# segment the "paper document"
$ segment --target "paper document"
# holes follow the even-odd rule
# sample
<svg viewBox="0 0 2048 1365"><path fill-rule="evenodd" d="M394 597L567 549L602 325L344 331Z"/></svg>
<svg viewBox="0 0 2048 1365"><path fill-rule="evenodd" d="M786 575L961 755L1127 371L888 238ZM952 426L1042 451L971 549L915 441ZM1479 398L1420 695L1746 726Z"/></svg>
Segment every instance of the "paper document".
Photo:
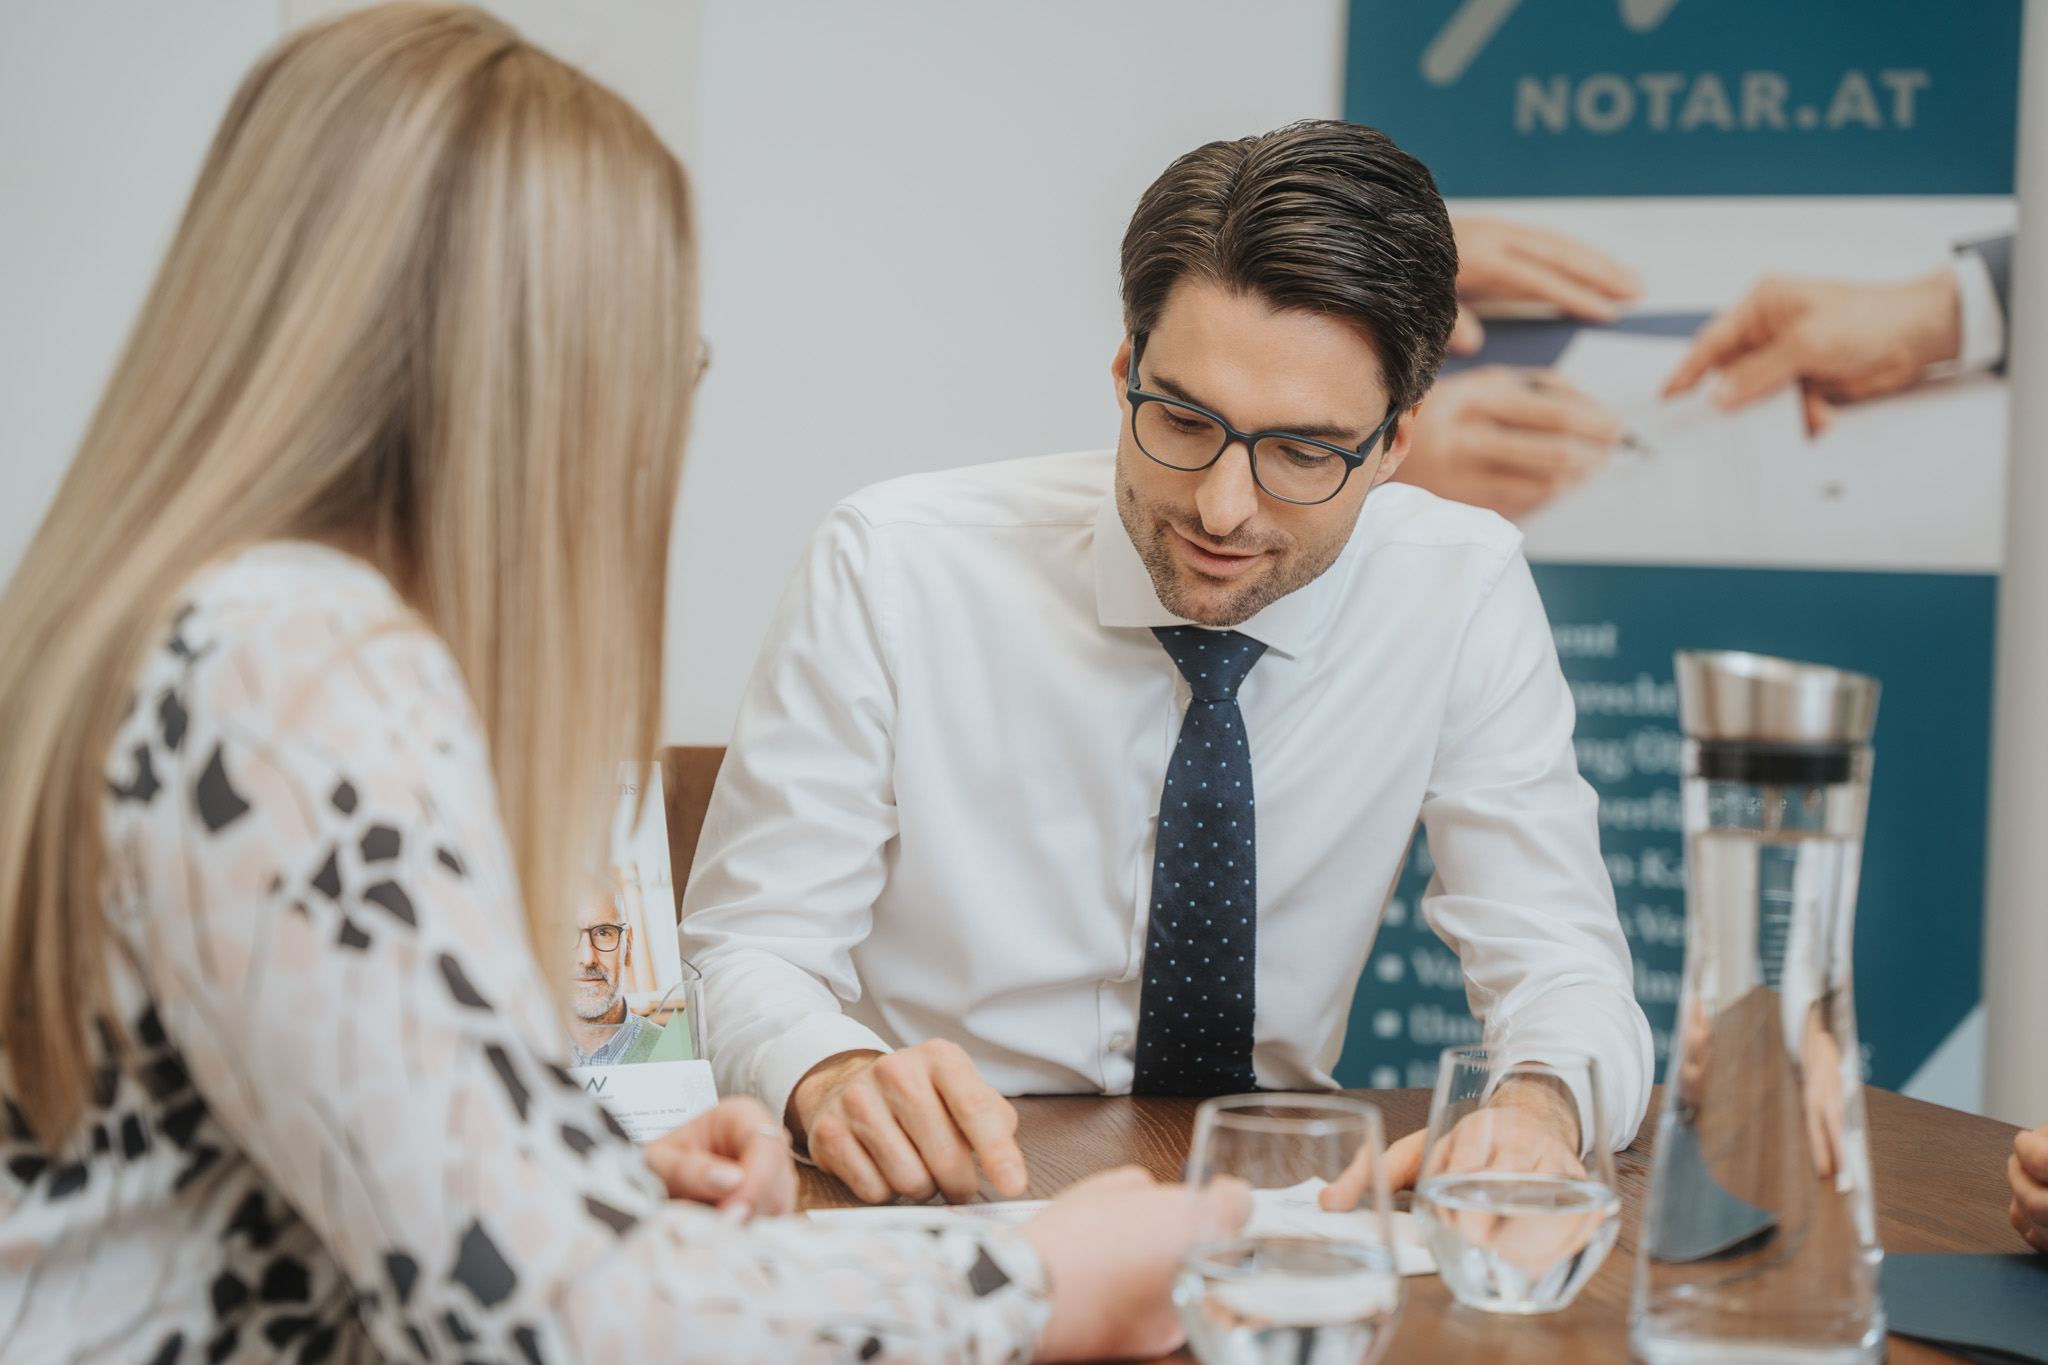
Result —
<svg viewBox="0 0 2048 1365"><path fill-rule="evenodd" d="M1667 401L1659 394L1691 346L1691 340L1587 329L1578 332L1555 363L1555 371L1613 411L1634 439L1575 487L1522 520L1529 558L1565 562L1909 566L1923 561L1966 566L1988 552L1979 533L1985 499L1995 499L2003 470L1995 459L1982 468L1950 458L1958 448L2002 450L2003 408L1999 387L1989 377L1920 386L1902 395L1841 408L1833 428L1817 439L1807 435L1800 393L1795 385L1733 413L1719 411L1707 397L1718 377L1711 374L1690 393Z"/></svg>
<svg viewBox="0 0 2048 1365"><path fill-rule="evenodd" d="M1316 1198L1326 1182L1315 1178L1285 1189L1253 1191L1253 1211L1244 1236L1289 1236L1377 1243L1376 1221L1366 1212L1332 1213L1321 1209ZM1015 1225L1048 1207L1048 1201L1010 1201L957 1205L901 1205L809 1210L808 1217L817 1222L854 1228L901 1228L929 1230L983 1223ZM1435 1274L1436 1266L1411 1213L1396 1212L1391 1215L1398 1268L1403 1275Z"/></svg>

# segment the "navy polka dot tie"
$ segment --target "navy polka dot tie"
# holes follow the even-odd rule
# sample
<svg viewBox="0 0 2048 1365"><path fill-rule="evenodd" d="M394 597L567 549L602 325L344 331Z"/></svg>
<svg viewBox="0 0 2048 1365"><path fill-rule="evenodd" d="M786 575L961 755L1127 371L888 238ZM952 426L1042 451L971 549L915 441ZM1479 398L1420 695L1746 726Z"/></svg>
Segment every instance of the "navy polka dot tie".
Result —
<svg viewBox="0 0 2048 1365"><path fill-rule="evenodd" d="M1193 692L1163 786L1141 994L1134 1093L1209 1095L1254 1090L1253 1045L1256 898L1253 782L1245 729L1236 696L1240 685L1265 650L1265 644L1235 632L1180 627L1153 629Z"/></svg>

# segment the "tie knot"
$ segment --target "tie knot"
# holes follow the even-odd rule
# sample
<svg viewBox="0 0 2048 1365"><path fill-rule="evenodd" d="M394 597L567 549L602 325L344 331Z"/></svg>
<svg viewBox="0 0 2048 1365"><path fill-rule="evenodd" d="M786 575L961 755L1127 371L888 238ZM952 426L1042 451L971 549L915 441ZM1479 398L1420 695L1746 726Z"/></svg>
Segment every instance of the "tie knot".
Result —
<svg viewBox="0 0 2048 1365"><path fill-rule="evenodd" d="M1262 642L1234 631L1216 631L1193 627L1156 627L1152 630L1183 676L1197 700L1224 701L1234 700L1239 686L1267 647Z"/></svg>

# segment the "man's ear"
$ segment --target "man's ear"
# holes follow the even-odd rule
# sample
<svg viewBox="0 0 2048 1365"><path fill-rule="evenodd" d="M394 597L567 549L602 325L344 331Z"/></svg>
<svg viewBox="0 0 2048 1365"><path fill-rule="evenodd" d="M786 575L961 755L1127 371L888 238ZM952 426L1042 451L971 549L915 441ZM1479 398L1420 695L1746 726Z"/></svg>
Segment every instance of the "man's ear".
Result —
<svg viewBox="0 0 2048 1365"><path fill-rule="evenodd" d="M1123 396L1128 385L1130 367L1132 359L1133 345L1132 339L1127 336L1119 346L1112 359L1111 372L1119 404L1124 402Z"/></svg>
<svg viewBox="0 0 2048 1365"><path fill-rule="evenodd" d="M1392 479L1410 452L1412 429L1415 417L1416 407L1412 406L1399 413L1373 482L1375 486Z"/></svg>

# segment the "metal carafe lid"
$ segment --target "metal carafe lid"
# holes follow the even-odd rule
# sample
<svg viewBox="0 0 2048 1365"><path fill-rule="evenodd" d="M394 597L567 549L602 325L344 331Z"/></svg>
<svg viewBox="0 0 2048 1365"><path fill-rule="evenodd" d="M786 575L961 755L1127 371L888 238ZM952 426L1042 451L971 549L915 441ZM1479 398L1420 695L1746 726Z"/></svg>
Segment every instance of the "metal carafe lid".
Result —
<svg viewBox="0 0 2048 1365"><path fill-rule="evenodd" d="M1868 742L1873 732L1881 685L1872 677L1831 667L1736 651L1678 651L1675 658L1681 724L1685 735L1696 739L1796 745L1860 745Z"/></svg>

